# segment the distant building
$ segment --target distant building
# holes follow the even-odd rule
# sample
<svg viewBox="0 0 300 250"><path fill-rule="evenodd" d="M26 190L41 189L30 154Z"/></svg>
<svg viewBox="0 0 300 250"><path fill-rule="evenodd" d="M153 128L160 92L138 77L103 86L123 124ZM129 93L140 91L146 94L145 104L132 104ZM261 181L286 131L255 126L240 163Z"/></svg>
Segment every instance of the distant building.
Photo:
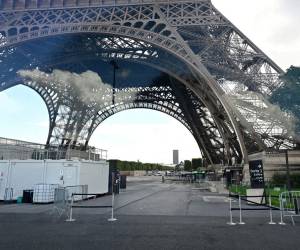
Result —
<svg viewBox="0 0 300 250"><path fill-rule="evenodd" d="M173 150L173 164L176 164L176 166L179 162L179 150Z"/></svg>

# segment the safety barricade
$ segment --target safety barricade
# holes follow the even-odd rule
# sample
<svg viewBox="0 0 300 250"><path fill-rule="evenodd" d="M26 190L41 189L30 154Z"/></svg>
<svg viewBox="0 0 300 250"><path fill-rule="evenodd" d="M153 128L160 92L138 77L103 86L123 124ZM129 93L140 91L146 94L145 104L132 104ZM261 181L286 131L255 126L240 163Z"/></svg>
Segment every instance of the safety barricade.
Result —
<svg viewBox="0 0 300 250"><path fill-rule="evenodd" d="M270 221L267 223L271 225L276 224L273 220L273 210L280 210L279 208L272 205L272 198L278 198L278 196L268 196L268 201L265 202L265 204L255 202L247 199L248 198L265 198L266 200L266 196L245 196L229 194L229 215L230 221L226 224L230 225L234 225L238 224L240 225L244 225L245 223L242 218L242 211L264 211L269 210L269 215ZM239 222L235 223L233 220L233 211L239 211ZM246 202L256 206L258 207L242 207L242 201L246 201ZM238 201L238 208L236 207L232 207L232 203L233 199L237 199Z"/></svg>
<svg viewBox="0 0 300 250"><path fill-rule="evenodd" d="M74 201L83 200L90 198L87 195L88 189L88 185L74 185L72 186L66 186L65 189L66 189L68 194L69 194L68 199L71 203L72 195L72 194L77 193L82 193L85 195L79 196L79 195L74 197Z"/></svg>
<svg viewBox="0 0 300 250"><path fill-rule="evenodd" d="M118 220L114 217L114 201L115 197L114 196L114 191L112 194L111 205L100 206L96 205L92 206L84 205L74 205L74 201L76 196L84 196L82 195L89 196L93 196L102 195L98 193L73 193L71 197L72 197L71 199L70 212L67 220L65 221L70 222L76 221L75 220L73 217L73 208L111 208L111 217L107 220L113 222L114 221Z"/></svg>
<svg viewBox="0 0 300 250"><path fill-rule="evenodd" d="M59 187L55 189L54 194L53 208L52 212L53 212L57 213L60 218L63 214L68 214L70 209L70 203L68 197L68 191L66 188L62 187Z"/></svg>
<svg viewBox="0 0 300 250"><path fill-rule="evenodd" d="M282 192L279 199L280 201L280 216L281 220L278 224L283 225L287 224L284 222L284 217L290 217L293 225L295 225L294 217L300 216L300 191L285 191L287 192Z"/></svg>
<svg viewBox="0 0 300 250"><path fill-rule="evenodd" d="M4 201L5 203L9 203L13 202L13 188L5 188Z"/></svg>

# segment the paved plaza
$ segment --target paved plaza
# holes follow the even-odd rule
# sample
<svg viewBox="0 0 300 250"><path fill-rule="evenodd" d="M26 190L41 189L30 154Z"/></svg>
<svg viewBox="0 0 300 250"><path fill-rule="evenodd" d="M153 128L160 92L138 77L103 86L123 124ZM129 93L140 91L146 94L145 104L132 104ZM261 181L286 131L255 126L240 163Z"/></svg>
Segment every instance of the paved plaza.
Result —
<svg viewBox="0 0 300 250"><path fill-rule="evenodd" d="M0 205L0 249L71 249L158 249L300 249L299 235L300 231L300 222L296 221L296 226L292 226L289 220L287 226L273 225L268 225L268 211L252 212L244 212L244 220L247 225L228 226L228 197L224 194L212 193L203 188L206 184L197 185L187 184L180 184L169 182L161 183L160 178L149 177L129 179L127 189L116 196L116 206L115 213L118 220L114 222L107 222L111 211L107 208L90 208L74 209L75 222L65 222L63 216L59 217L52 205L40 205L22 204ZM110 196L78 203L78 205L110 205ZM234 220L238 221L238 212L234 212ZM275 213L275 221L279 222L279 215Z"/></svg>

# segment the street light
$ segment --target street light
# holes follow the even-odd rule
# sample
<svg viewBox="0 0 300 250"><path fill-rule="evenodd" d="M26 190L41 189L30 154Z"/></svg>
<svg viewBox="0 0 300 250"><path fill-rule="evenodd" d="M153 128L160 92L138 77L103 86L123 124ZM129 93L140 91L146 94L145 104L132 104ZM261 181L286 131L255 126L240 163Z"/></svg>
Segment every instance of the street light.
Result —
<svg viewBox="0 0 300 250"><path fill-rule="evenodd" d="M116 79L116 70L120 68L119 67L116 62L117 61L114 60L110 61L110 63L113 67L113 83L112 88L113 86L112 99L112 103L114 106L115 102L115 95Z"/></svg>
<svg viewBox="0 0 300 250"><path fill-rule="evenodd" d="M287 187L288 191L291 191L291 186L290 173L289 164L288 149L286 149L285 152L286 168L287 178Z"/></svg>

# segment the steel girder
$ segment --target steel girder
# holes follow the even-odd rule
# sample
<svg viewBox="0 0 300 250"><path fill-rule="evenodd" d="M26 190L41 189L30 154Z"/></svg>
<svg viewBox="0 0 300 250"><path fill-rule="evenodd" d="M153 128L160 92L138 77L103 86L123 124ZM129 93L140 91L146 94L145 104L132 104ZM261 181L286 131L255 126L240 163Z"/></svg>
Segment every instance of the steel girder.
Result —
<svg viewBox="0 0 300 250"><path fill-rule="evenodd" d="M187 91L193 94L209 111L223 141L226 154L240 154L239 158L247 161L247 149L252 150L249 144L257 145L254 150L261 150L266 146L261 143L261 139L266 139L246 121L247 114L242 114L229 103L225 94L224 82L236 82L239 87L265 95L268 95L281 84L278 77L282 70L261 51L218 11L214 7L209 0L183 1L143 1L139 0L131 1L120 1L112 3L108 1L60 0L56 1L34 0L14 1L3 0L0 9L0 48L2 48L1 56L5 57L23 42L39 38L73 33L90 35L95 33L130 38L133 44L144 44L150 49L154 47L162 49L184 65L180 74L168 69L172 76L181 81L187 87ZM73 114L69 122L71 129L80 131L85 121L79 121L80 113L73 111L69 104L67 113ZM155 48L153 54L145 53L134 58L132 50L129 52L131 59L146 62L141 60L142 56L151 60L156 56ZM15 84L6 79L0 83L0 87L2 90ZM117 57L118 52L112 56L113 52L107 52L108 56ZM122 55L126 57L125 49L122 45ZM56 109L56 114L66 112ZM196 121L192 118L191 122L194 126ZM114 47L119 49L118 41ZM266 138L272 138L271 132ZM183 71L189 72L187 77ZM52 128L60 127L56 125ZM110 45L110 49L114 48Z"/></svg>
<svg viewBox="0 0 300 250"><path fill-rule="evenodd" d="M50 131L47 143L56 144L68 146L69 143L80 143L82 147L86 146L94 130L103 120L117 112L131 108L149 108L161 111L172 116L181 122L191 131L201 150L208 160L215 163L224 162L228 162L232 156L241 161L241 153L230 147L235 143L223 145L223 136L222 132L218 132L210 111L214 111L212 102L210 110L191 92L181 87L180 91L177 90L176 98L172 102L176 101L176 105L165 101L160 95L164 92L163 89L169 86L169 77L162 77L164 78L154 80L153 84L157 87L157 91L141 95L143 88L138 89L141 93L137 94L144 97L136 99L122 100L122 103L116 103L116 107L109 105L106 107L89 107L86 112L83 106L78 100L74 103L74 94L66 93L53 83L43 84L40 81L39 88L47 87L51 87L55 97L58 97L63 101L57 102L56 113L55 119L50 119ZM22 68L24 63L20 60L21 66L15 63L11 65L9 57L13 58L24 56L31 65L28 69L39 67L43 70L55 68L59 68L61 64L68 64L72 69L72 64L76 65L85 64L85 61L96 60L101 58L107 61L114 59L123 60L127 62L135 62L156 68L167 75L171 75L177 79L177 83L172 85L174 89L187 79L194 80L188 73L187 75L188 70L185 66L174 62L169 55L164 56L162 52L148 44L122 37L95 36L86 38L79 37L71 37L72 43L67 42L67 47L61 46L58 38L42 41L44 46L54 53L50 59L45 55L36 54L32 51L40 51L42 47L37 46L33 43L23 45L18 47L8 56L4 62L8 67L13 67L15 72ZM180 110L179 107L186 106L184 103L188 101L181 97L185 92L190 92L186 97L193 98L193 103L179 115L174 110ZM197 113L198 120L193 120L185 118L191 112ZM35 82L32 78L24 84ZM169 95L174 95L174 91L169 90ZM100 108L97 118L95 115ZM87 50L84 44L88 43ZM58 51L52 49L59 47ZM3 77L1 81L6 81ZM192 124L197 122L197 126ZM203 138L207 142L203 143ZM162 83L165 87L161 88ZM201 98L205 99L205 95ZM85 114L82 120L83 113ZM180 104L177 102L181 100Z"/></svg>

